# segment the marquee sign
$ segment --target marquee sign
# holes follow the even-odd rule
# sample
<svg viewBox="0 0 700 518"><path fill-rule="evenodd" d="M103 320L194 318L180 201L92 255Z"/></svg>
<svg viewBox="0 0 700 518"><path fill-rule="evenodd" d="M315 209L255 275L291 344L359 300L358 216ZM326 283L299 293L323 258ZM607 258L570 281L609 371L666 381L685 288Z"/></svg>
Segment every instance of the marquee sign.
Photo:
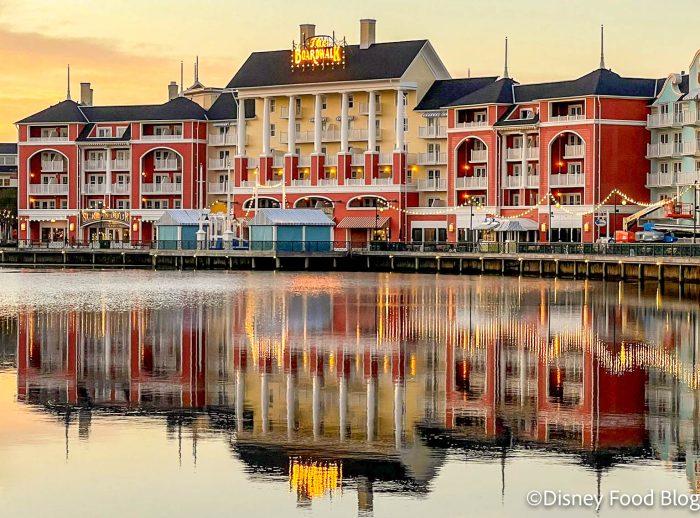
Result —
<svg viewBox="0 0 700 518"><path fill-rule="evenodd" d="M337 66L341 67L345 67L345 40L336 40L335 36L325 36L321 35L312 37L306 39L298 45L293 41L291 57L291 65L293 70L303 70L309 68L313 70L317 68L324 69L327 67L333 68Z"/></svg>
<svg viewBox="0 0 700 518"><path fill-rule="evenodd" d="M123 223L128 225L130 221L130 212L101 209L103 210L98 209L94 210L85 210L81 211L81 217L83 225L87 225L102 221L106 223Z"/></svg>

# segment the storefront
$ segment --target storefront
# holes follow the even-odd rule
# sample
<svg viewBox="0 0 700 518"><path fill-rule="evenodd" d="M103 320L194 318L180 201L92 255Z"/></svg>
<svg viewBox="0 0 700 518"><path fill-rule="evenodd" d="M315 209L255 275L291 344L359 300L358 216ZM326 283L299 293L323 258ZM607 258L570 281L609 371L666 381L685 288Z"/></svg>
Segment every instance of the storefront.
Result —
<svg viewBox="0 0 700 518"><path fill-rule="evenodd" d="M131 235L129 223L130 219L128 212L120 211L103 210L85 210L81 212L81 222L82 236L89 242L93 243L98 242L107 247L112 242L127 242L131 239Z"/></svg>

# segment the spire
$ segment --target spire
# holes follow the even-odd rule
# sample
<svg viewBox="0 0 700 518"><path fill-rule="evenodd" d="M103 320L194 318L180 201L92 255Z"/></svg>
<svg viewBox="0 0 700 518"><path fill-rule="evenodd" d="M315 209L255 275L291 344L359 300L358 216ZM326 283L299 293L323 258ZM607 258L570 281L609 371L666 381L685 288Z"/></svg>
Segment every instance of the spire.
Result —
<svg viewBox="0 0 700 518"><path fill-rule="evenodd" d="M604 25L601 25L600 30L600 52L601 50L600 59L600 63L599 67L600 69L604 69L606 68L605 64L604 53Z"/></svg>
<svg viewBox="0 0 700 518"><path fill-rule="evenodd" d="M181 59L180 81L180 89L179 96L183 96L184 80L184 63Z"/></svg>
<svg viewBox="0 0 700 518"><path fill-rule="evenodd" d="M70 64L68 64L67 67L67 93L66 100L73 100L71 99L70 86Z"/></svg>
<svg viewBox="0 0 700 518"><path fill-rule="evenodd" d="M196 58L194 72L194 84L197 84L199 81L199 60L197 55Z"/></svg>
<svg viewBox="0 0 700 518"><path fill-rule="evenodd" d="M467 75L468 78L471 78L471 70L472 69L468 68Z"/></svg>
<svg viewBox="0 0 700 518"><path fill-rule="evenodd" d="M508 38L506 35L505 42L505 62L504 69L503 78L509 78L508 65Z"/></svg>

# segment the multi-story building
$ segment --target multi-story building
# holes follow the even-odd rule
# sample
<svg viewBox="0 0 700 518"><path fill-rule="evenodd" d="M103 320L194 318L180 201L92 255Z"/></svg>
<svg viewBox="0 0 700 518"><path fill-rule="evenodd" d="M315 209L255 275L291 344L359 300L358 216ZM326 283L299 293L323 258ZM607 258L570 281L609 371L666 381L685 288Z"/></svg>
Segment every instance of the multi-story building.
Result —
<svg viewBox="0 0 700 518"><path fill-rule="evenodd" d="M0 143L0 188L17 187L17 144L13 143Z"/></svg>
<svg viewBox="0 0 700 518"><path fill-rule="evenodd" d="M661 91L651 107L647 127L652 135L647 148L647 156L651 163L646 183L651 192L651 200L658 201L677 197L677 202L672 203L650 213L647 218L655 223L658 228L672 230L681 235L692 232L697 202L696 184L700 181L700 103L697 99L700 95L700 51L694 57L689 68L689 73L671 74L663 84Z"/></svg>

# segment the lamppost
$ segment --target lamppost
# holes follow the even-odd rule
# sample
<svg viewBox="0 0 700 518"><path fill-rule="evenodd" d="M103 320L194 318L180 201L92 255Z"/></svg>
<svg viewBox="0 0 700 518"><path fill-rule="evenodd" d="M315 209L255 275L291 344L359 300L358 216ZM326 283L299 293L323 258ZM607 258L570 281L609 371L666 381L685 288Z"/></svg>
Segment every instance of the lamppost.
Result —
<svg viewBox="0 0 700 518"><path fill-rule="evenodd" d="M384 210L388 205L388 203L396 203L396 200L385 200L381 198L375 198L375 224L374 231L373 240L378 240L379 228L379 213L384 211ZM388 238L388 234L386 237Z"/></svg>
<svg viewBox="0 0 700 518"><path fill-rule="evenodd" d="M225 155L227 171L226 182L225 189L226 187L227 207L225 225L223 236L224 243L231 243L235 234L232 227L233 226L232 215L232 206L231 193L232 189L230 157L226 153ZM224 126L224 143L227 143L230 124L230 122Z"/></svg>
<svg viewBox="0 0 700 518"><path fill-rule="evenodd" d="M548 194L548 211L549 215L548 228L548 243L551 244L552 240L552 208L551 204L552 200L552 197L551 190Z"/></svg>
<svg viewBox="0 0 700 518"><path fill-rule="evenodd" d="M696 244L697 225L698 205L697 192L698 194L698 181L696 180L693 185L694 198L693 201L693 244Z"/></svg>

